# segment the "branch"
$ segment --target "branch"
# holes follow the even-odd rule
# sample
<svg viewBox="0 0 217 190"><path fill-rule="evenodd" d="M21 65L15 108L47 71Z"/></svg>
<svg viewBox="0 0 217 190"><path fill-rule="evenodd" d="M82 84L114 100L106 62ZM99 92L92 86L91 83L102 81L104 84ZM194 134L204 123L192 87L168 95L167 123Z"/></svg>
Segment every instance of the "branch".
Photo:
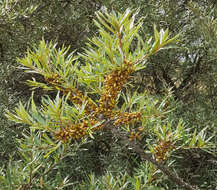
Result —
<svg viewBox="0 0 217 190"><path fill-rule="evenodd" d="M197 187L194 187L187 183L180 177L173 172L169 170L169 167L158 162L154 159L153 159L151 154L149 154L145 153L143 148L135 141L130 141L128 137L124 134L122 134L118 127L113 126L113 121L108 121L110 122L105 122L105 127L110 129L114 137L118 138L119 139L124 143L122 144L129 145L139 156L140 154L141 158L150 162L156 166L159 169L166 175L174 182L178 185L186 189L187 190L201 190Z"/></svg>
<svg viewBox="0 0 217 190"><path fill-rule="evenodd" d="M130 142L129 144L137 154L139 154L143 159L148 161L155 165L158 169L159 169L166 175L174 182L178 185L186 189L187 190L199 190L199 188L198 187L194 187L187 183L180 177L173 172L169 170L169 167L158 162L154 159L153 160L152 155L145 153L143 149L135 142Z"/></svg>

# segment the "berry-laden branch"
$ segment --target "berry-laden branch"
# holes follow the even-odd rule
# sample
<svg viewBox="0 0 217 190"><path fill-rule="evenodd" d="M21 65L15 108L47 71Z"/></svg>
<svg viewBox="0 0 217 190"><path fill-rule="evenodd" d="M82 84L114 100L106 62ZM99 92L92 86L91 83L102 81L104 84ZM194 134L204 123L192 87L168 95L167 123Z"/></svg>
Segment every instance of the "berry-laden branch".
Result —
<svg viewBox="0 0 217 190"><path fill-rule="evenodd" d="M82 105L83 102L87 102L87 106L85 108L86 113L89 114L93 111L97 110L96 109L96 105L91 102L93 101L89 101L90 99L89 97L85 96L84 96L82 92L76 88L66 88L61 85L65 82L61 78L57 73L53 73L52 77L45 77L45 81L53 87L62 92L63 92L64 95L70 94L68 99L74 103L77 104Z"/></svg>
<svg viewBox="0 0 217 190"><path fill-rule="evenodd" d="M107 128L115 137L119 139L132 149L145 160L152 163L178 185L188 190L197 190L198 188L192 186L171 171L170 172L169 167L160 162L165 160L168 152L174 149L173 144L180 136L181 127L177 127L177 131L172 139L161 138L161 133L159 143L154 150L154 154L146 154L137 139L141 139L143 129L148 123L145 119L150 117L150 115L157 116L164 106L165 101L159 105L159 109L156 107L157 103L152 103L152 98L148 101L141 98L146 94L137 94L137 90L132 97L123 95L124 103L121 103L119 96L122 89L133 73L143 69L146 65L146 59L156 53L163 47L171 43L176 41L179 35L169 39L168 29L158 31L154 27L155 41L151 44L151 38L145 43L138 33L142 24L141 20L136 24L134 24L134 15L128 10L123 14L107 14L98 13L97 16L100 22L94 21L99 29L99 37L95 37L88 43L84 54L79 55L79 58L83 58L85 62L78 63L76 56L63 57L68 54L66 48L58 52L52 44L47 45L43 40L38 51L36 53L29 51L26 57L19 60L27 72L33 72L44 76L46 83L39 83L34 80L29 82L30 86L37 87L41 87L48 90L55 90L60 91L64 96L57 95L55 101L49 99L42 99L43 105L41 108L37 108L32 98L31 114L27 112L21 102L15 110L16 114L8 112L7 116L10 120L28 125L44 132L51 132L56 141L52 142L52 146L56 146L46 155L48 155L58 148L61 143L55 144L59 141L67 144L70 140L75 141L88 136L92 136L92 131L102 130ZM123 135L121 131L121 126L126 128L130 135ZM196 142L196 132L190 146L193 146ZM163 132L163 137L166 137L166 128ZM201 147L201 140L200 135L198 146ZM125 110L135 110L135 112L125 112ZM165 120L161 120L160 125ZM105 78L101 77L106 74Z"/></svg>
<svg viewBox="0 0 217 190"><path fill-rule="evenodd" d="M65 94L72 92L69 97L72 102L78 104L82 105L82 102L87 101L87 105L85 108L86 114L90 114L89 120L84 120L78 124L66 124L64 128L60 128L54 135L57 139L63 141L61 142L66 143L72 139L77 140L84 137L88 135L88 131L91 127L96 125L101 122L102 119L106 119L107 120L115 118L114 126L127 125L141 120L141 112L129 113L122 113L113 109L117 106L117 97L120 92L122 88L126 83L129 77L134 71L134 66L132 62L123 61L125 62L122 68L118 68L113 71L105 77L104 85L104 89L99 100L99 106L94 106L94 104L88 101L88 98L84 96L78 89L74 89L70 91L70 89L65 89L60 86L59 89ZM105 125L101 124L93 128L93 131L99 130ZM54 87L58 85L53 82L51 83ZM104 118L100 118L100 115L103 115ZM46 80L49 82L54 80Z"/></svg>
<svg viewBox="0 0 217 190"><path fill-rule="evenodd" d="M113 110L117 104L117 97L121 90L123 86L127 81L127 80L132 73L134 72L134 68L132 63L130 62L126 62L125 60L123 68L118 68L106 76L104 83L104 91L101 96L99 102L99 108L96 112L96 114L103 114L105 117L110 118L113 116L114 116L114 114Z"/></svg>
<svg viewBox="0 0 217 190"><path fill-rule="evenodd" d="M174 182L178 185L186 189L187 190L201 190L197 187L195 187L191 185L186 182L180 177L169 169L169 166L165 165L154 159L152 154L145 153L143 148L141 146L138 141L130 141L128 137L124 135L120 132L119 128L113 126L113 121L109 121L111 122L107 122L106 127L110 129L114 137L115 137L121 140L122 143L126 144L144 160L151 162L153 164L166 175Z"/></svg>

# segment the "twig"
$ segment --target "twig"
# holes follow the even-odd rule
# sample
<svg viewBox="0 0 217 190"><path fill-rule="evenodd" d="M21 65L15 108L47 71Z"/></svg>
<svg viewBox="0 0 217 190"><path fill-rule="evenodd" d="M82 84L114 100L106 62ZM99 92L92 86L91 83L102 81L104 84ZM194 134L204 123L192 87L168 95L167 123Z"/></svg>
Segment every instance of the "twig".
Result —
<svg viewBox="0 0 217 190"><path fill-rule="evenodd" d="M129 144L137 154L139 154L143 159L148 161L152 163L153 164L165 174L174 182L178 185L185 188L187 190L199 190L199 188L198 187L194 187L187 183L180 177L173 172L169 170L169 167L158 162L154 159L153 160L152 155L145 153L143 149L139 147L139 145L134 142L129 142Z"/></svg>
<svg viewBox="0 0 217 190"><path fill-rule="evenodd" d="M184 181L184 180L173 172L169 170L169 167L158 162L154 159L153 159L151 154L145 153L143 148L140 146L138 142L134 141L130 141L129 138L120 132L119 128L113 126L112 121L105 123L106 127L105 125L106 128L110 128L111 131L114 136L114 137L118 138L124 142L122 143L129 145L129 147L133 149L137 154L141 156L141 158L150 162L156 166L159 169L166 175L174 182L178 185L186 189L187 190L201 190L197 187L194 187L191 185L185 182Z"/></svg>

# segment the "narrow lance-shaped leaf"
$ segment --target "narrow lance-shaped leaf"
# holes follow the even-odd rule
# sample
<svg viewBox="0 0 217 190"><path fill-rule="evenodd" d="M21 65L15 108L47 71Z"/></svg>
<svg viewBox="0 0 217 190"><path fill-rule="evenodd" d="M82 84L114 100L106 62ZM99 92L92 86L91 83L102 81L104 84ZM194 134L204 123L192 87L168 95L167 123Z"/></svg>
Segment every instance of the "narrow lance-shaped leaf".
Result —
<svg viewBox="0 0 217 190"><path fill-rule="evenodd" d="M193 136L189 144L190 149L191 147L195 147L193 146L195 145L197 140L196 137L197 137L196 132L196 128L193 134Z"/></svg>

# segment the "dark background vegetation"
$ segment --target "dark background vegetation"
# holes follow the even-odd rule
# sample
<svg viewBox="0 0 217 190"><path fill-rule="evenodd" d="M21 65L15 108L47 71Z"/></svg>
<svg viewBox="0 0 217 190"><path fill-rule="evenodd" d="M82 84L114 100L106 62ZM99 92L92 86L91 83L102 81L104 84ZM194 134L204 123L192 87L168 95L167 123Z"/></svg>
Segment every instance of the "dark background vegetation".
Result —
<svg viewBox="0 0 217 190"><path fill-rule="evenodd" d="M105 7L109 10L124 12L126 8L139 9L139 17L144 17L143 29L141 33L146 40L153 32L153 25L170 30L172 35L182 33L177 48L167 50L153 56L144 70L138 74L138 80L133 82L142 90L146 90L150 95L163 96L167 89L171 89L176 109L170 117L182 118L188 126L192 126L192 130L201 130L206 127L207 134L212 137L212 146L208 151L200 150L182 151L175 154L177 172L187 181L198 186L202 189L215 189L217 185L217 147L215 134L217 130L217 26L217 4L215 0L202 0L198 1L180 0L66 0L30 0L8 1L0 0L0 113L0 168L5 169L13 159L14 165L10 166L15 168L16 162L20 161L20 156L17 152L17 138L21 138L24 128L20 125L9 122L4 115L4 109L12 110L18 101L27 101L31 95L31 90L24 82L33 76L17 69L18 64L16 59L25 55L26 49L38 44L43 37L46 41L57 41L59 48L64 44L71 47L71 51L76 50L82 52L85 42L97 32L93 22L95 12ZM106 170L113 171L125 171L132 176L141 167L136 154L126 155L117 144L111 144L112 150L106 148L104 141L99 138L94 143L87 145L78 151L74 156L65 158L60 169L60 178L69 175L72 183L84 182L89 173L93 173L101 179ZM162 176L152 182L165 189L180 189ZM46 94L43 90L38 90L34 93L39 102L41 96ZM53 183L52 175L56 176L55 172L47 178ZM86 148L90 151L81 151Z"/></svg>

